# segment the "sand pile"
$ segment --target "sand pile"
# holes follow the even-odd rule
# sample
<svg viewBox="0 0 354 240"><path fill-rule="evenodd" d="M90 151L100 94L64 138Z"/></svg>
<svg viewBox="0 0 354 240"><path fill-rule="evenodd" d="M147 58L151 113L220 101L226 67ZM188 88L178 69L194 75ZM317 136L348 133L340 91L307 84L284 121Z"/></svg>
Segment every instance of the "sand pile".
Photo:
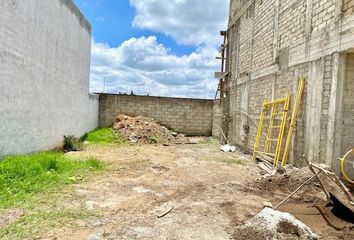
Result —
<svg viewBox="0 0 354 240"><path fill-rule="evenodd" d="M241 226L238 226L234 234L235 239L244 240L266 240L295 239L308 240L313 239L317 239L317 236L312 232L310 228L290 214L289 213L285 213L268 208L264 208L261 212Z"/></svg>
<svg viewBox="0 0 354 240"><path fill-rule="evenodd" d="M117 131L131 142L133 143L150 144L161 144L178 143L182 143L186 140L184 135L174 132L156 122L154 119L141 116L132 117L125 115L118 115L112 127L113 131Z"/></svg>

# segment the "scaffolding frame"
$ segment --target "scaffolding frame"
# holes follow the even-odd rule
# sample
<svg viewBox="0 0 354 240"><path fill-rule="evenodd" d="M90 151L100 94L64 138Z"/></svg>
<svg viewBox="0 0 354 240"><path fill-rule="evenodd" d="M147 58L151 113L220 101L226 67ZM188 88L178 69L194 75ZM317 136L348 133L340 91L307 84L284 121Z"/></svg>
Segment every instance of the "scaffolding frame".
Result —
<svg viewBox="0 0 354 240"><path fill-rule="evenodd" d="M280 158L283 141L285 130L288 112L290 103L290 93L285 98L279 99L272 101L263 101L259 124L256 136L256 139L254 147L253 158L254 162L258 158L264 159L264 157L273 161L273 166L277 166ZM263 131L267 132L263 151L260 150L260 143ZM269 124L268 129L265 129L264 124L267 112L270 112L269 119ZM277 136L273 136L274 134L274 129L279 129ZM277 112L277 108L282 108L282 112ZM274 125L276 121L280 121L280 125ZM275 143L275 152L272 151L272 147ZM277 116L280 116L280 119L277 119Z"/></svg>
<svg viewBox="0 0 354 240"><path fill-rule="evenodd" d="M216 59L220 59L221 61L221 67L220 72L216 72L215 75L215 79L216 77L219 81L215 97L216 100L219 93L220 99L224 99L226 96L226 87L227 79L229 74L226 70L227 57L228 45L228 31L220 31L220 34L223 38L223 43L220 48L219 53L220 53L220 57L216 57Z"/></svg>

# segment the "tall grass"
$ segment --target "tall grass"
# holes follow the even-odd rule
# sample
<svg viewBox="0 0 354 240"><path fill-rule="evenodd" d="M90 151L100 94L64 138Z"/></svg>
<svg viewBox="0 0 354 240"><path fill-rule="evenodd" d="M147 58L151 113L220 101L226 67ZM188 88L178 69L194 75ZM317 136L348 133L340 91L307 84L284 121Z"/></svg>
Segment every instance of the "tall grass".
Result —
<svg viewBox="0 0 354 240"><path fill-rule="evenodd" d="M50 152L39 153L26 155L9 156L4 158L0 161L0 208L5 208L12 207L18 203L26 201L33 196L38 193L55 190L64 185L70 184L79 180L91 172L99 170L103 168L102 163L97 160L92 159L84 161L73 160L66 157L62 153Z"/></svg>
<svg viewBox="0 0 354 240"><path fill-rule="evenodd" d="M91 144L96 144L103 145L108 144L123 145L127 144L127 141L123 136L118 133L113 133L111 129L109 128L100 128L86 134L82 137L82 141L87 141Z"/></svg>

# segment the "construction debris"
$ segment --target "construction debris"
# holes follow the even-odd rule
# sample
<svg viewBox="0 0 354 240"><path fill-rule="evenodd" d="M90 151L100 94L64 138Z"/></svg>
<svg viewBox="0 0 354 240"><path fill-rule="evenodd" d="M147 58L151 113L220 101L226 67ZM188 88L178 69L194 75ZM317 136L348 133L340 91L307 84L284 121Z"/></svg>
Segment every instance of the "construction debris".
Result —
<svg viewBox="0 0 354 240"><path fill-rule="evenodd" d="M241 226L238 226L234 235L240 240L259 239L270 239L274 240L281 239L317 239L317 237L310 228L290 214L274 210L270 208L264 208L261 212Z"/></svg>
<svg viewBox="0 0 354 240"><path fill-rule="evenodd" d="M322 166L317 165L309 162L309 167L314 172L314 168L318 170L318 173L323 173L321 177L318 179L321 184L323 190L327 196L328 200L332 202L335 205L340 208L344 211L349 215L350 215L354 222L354 197L349 190L334 173L326 169Z"/></svg>
<svg viewBox="0 0 354 240"><path fill-rule="evenodd" d="M236 151L236 147L234 146L232 146L228 144L224 145L219 148L224 152L235 152Z"/></svg>
<svg viewBox="0 0 354 240"><path fill-rule="evenodd" d="M261 162L261 161L257 163L257 166L265 172L266 172L267 175L272 175L276 174L277 171L276 170L273 166L274 165L271 165L266 162Z"/></svg>
<svg viewBox="0 0 354 240"><path fill-rule="evenodd" d="M153 119L141 116L133 117L125 115L118 115L112 127L113 131L116 131L120 134L127 138L130 142L134 143L149 144L157 144L180 143L187 143L188 139L182 134L179 134L174 131L169 130L166 126L161 125Z"/></svg>

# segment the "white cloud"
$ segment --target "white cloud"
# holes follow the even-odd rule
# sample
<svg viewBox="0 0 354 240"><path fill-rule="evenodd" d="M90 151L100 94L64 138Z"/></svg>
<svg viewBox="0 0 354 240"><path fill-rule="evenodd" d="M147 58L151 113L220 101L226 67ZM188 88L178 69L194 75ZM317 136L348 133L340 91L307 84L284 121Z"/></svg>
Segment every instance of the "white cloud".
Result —
<svg viewBox="0 0 354 240"><path fill-rule="evenodd" d="M213 98L216 90L216 81L213 77L216 70L218 69L219 63L215 58L217 51L212 47L203 47L194 52L189 55L179 56L174 55L166 48L162 44L158 43L155 36L132 38L124 42L116 48L112 48L105 44L92 42L91 91L96 92L100 92L104 91L113 93L124 92L129 93L133 90L135 94L161 96L187 97L204 98L205 94L209 98Z"/></svg>
<svg viewBox="0 0 354 240"><path fill-rule="evenodd" d="M133 22L133 26L158 32L161 32L174 38L178 43L191 45L212 44L218 43L220 39L218 32L226 28L229 1L223 0L170 0L166 1L156 0L130 0L130 4L136 9L136 15Z"/></svg>
<svg viewBox="0 0 354 240"><path fill-rule="evenodd" d="M218 55L217 47L222 41L218 31L225 29L227 22L228 1L221 0L130 0L130 4L135 8L136 14L132 23L134 27L145 29L168 35L178 43L197 47L196 51L188 55L178 56L172 54L170 50L158 42L155 36L128 39L117 47L111 47L105 44L92 42L91 91L100 92L104 91L113 93L134 91L136 94L160 96L204 98L204 97L213 98L216 91L217 81L214 77L214 72L219 70L220 62L214 58Z"/></svg>

